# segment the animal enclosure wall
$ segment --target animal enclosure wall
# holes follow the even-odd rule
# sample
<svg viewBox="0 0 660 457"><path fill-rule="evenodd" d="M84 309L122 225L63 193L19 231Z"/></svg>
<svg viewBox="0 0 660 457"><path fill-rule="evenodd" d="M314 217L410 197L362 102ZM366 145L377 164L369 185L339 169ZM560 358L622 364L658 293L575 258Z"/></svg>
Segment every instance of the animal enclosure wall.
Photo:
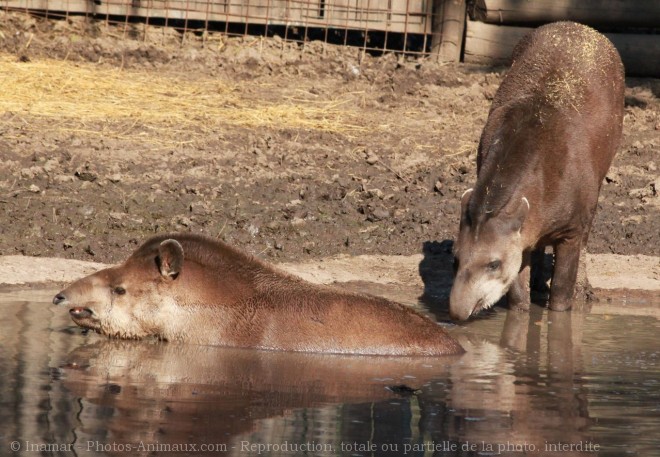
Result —
<svg viewBox="0 0 660 457"><path fill-rule="evenodd" d="M0 10L23 11L49 17L65 17L69 15L82 15L112 23L127 24L144 23L150 25L174 27L184 32L220 32L230 35L277 35L286 40L304 42L318 40L329 43L361 47L365 51L393 51L421 55L433 54L443 61L475 63L493 65L508 65L513 48L520 38L534 27L553 21L570 20L583 23L607 34L618 49L629 75L660 77L660 3L655 0L535 0L531 1L509 0L0 0Z"/></svg>
<svg viewBox="0 0 660 457"><path fill-rule="evenodd" d="M387 31L402 33L429 33L430 2L425 0L398 0L382 2L367 0L129 0L5 0L4 4L6 8L51 12L55 14L70 13L81 13L105 16L122 16L174 20L272 25L273 26L339 28Z"/></svg>
<svg viewBox="0 0 660 457"><path fill-rule="evenodd" d="M344 44L358 45L368 49L395 49L413 52L425 52L430 49L433 18L433 0L389 0L385 1L369 0L1 0L0 7L9 10L23 10L53 17L74 14L82 14L115 22L143 21L151 24L172 26L185 30L215 30L235 35L252 33L267 35L275 33L287 39L306 41L312 38ZM465 0L459 0L460 5L465 8Z"/></svg>

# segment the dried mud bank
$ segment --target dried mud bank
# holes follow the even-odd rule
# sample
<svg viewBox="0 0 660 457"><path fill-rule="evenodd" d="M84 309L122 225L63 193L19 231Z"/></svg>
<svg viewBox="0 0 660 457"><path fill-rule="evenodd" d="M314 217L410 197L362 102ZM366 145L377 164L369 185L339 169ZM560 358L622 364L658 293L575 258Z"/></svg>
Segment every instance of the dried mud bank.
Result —
<svg viewBox="0 0 660 457"><path fill-rule="evenodd" d="M132 39L120 29L75 18L68 21L41 20L18 14L0 15L0 82L4 88L0 103L0 254L64 258L107 263L122 261L140 242L156 232L193 231L217 237L269 261L302 263L339 255L420 255L426 245L447 243L456 235L460 194L475 181L475 157L478 140L504 69L439 64L430 60L364 55L357 49L328 46L314 42L302 46L275 39L182 36L172 30L150 29L145 39ZM623 143L604 184L588 248L594 254L660 256L660 179L658 175L660 139L660 80L630 78L627 82Z"/></svg>
<svg viewBox="0 0 660 457"><path fill-rule="evenodd" d="M445 249L427 249L424 255L401 256L381 255L338 256L299 263L279 263L281 269L314 283L325 284L334 284L357 291L380 295L414 306L421 301L434 308L445 308L452 279L450 255ZM592 311L614 314L629 314L642 313L660 316L660 257L642 255L626 256L611 254L590 254L587 259L588 274L592 285L597 289L597 296L604 298L593 306ZM23 256L0 256L0 291L35 288L57 288L107 266L105 264L57 258L43 258Z"/></svg>

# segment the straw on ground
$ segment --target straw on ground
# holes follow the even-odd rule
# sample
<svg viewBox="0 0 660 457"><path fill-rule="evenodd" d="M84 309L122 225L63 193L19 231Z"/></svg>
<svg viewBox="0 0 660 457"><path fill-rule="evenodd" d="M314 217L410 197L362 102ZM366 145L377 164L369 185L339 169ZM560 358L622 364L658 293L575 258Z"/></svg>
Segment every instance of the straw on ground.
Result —
<svg viewBox="0 0 660 457"><path fill-rule="evenodd" d="M193 78L159 75L149 72L112 69L96 65L53 60L18 61L14 55L0 55L0 112L52 118L54 127L64 130L94 133L89 124L104 122L104 136L123 137L127 132L126 125L139 125L142 132L153 132L159 139L180 138L180 132L185 130L189 137L211 130L216 131L228 125L248 127L267 127L277 129L311 129L331 132L356 133L364 130L359 115L343 100L318 101L295 98L284 99L278 104L244 96L249 81L234 84L215 78ZM116 130L108 126L114 123L118 124Z"/></svg>

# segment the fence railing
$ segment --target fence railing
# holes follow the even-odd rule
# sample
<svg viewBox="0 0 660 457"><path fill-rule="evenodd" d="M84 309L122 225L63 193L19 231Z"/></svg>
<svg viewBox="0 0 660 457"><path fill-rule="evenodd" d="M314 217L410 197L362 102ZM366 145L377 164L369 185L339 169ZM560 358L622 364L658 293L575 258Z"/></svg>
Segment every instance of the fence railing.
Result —
<svg viewBox="0 0 660 457"><path fill-rule="evenodd" d="M464 16L458 21L463 23L465 15L465 0L228 0L0 0L0 9L28 12L50 17L66 17L70 15L84 15L115 23L145 22L152 25L162 25L174 27L184 31L220 31L230 35L242 35L255 34L266 35L277 34L288 40L307 41L311 39L340 44L360 46L368 50L388 51L392 50L424 54L432 52L434 43L439 46L439 34L433 32L441 22L437 18L444 10L443 3L456 4ZM462 28L452 42L460 48ZM460 53L456 53L452 60L458 60Z"/></svg>

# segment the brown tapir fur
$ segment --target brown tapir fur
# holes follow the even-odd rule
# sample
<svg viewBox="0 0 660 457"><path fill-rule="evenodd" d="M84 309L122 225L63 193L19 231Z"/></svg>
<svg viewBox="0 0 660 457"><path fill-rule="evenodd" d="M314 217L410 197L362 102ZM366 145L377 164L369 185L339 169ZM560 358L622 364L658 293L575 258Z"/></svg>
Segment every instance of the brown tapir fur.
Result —
<svg viewBox="0 0 660 457"><path fill-rule="evenodd" d="M332 287L315 285L282 272L219 241L192 234L155 236L144 243L121 265L102 270L79 280L58 294L53 300L55 304L71 306L70 313L75 324L112 337L137 339L152 336L165 340L201 344L293 351L357 354L399 355L438 355L463 353L462 347L435 322L405 306L380 298L348 293Z"/></svg>
<svg viewBox="0 0 660 457"><path fill-rule="evenodd" d="M588 287L584 265L585 249L602 182L620 142L624 101L624 70L617 51L606 37L585 26L569 22L559 22L540 27L521 40L514 50L514 61L496 94L480 142L477 160L477 183L462 196L459 234L455 246L456 274L450 297L450 312L453 318L463 320L482 309L491 306L506 293L510 307L529 310L530 296L529 284L531 251L550 245L554 248L555 262L551 285L549 307L554 310L568 310L580 289Z"/></svg>

